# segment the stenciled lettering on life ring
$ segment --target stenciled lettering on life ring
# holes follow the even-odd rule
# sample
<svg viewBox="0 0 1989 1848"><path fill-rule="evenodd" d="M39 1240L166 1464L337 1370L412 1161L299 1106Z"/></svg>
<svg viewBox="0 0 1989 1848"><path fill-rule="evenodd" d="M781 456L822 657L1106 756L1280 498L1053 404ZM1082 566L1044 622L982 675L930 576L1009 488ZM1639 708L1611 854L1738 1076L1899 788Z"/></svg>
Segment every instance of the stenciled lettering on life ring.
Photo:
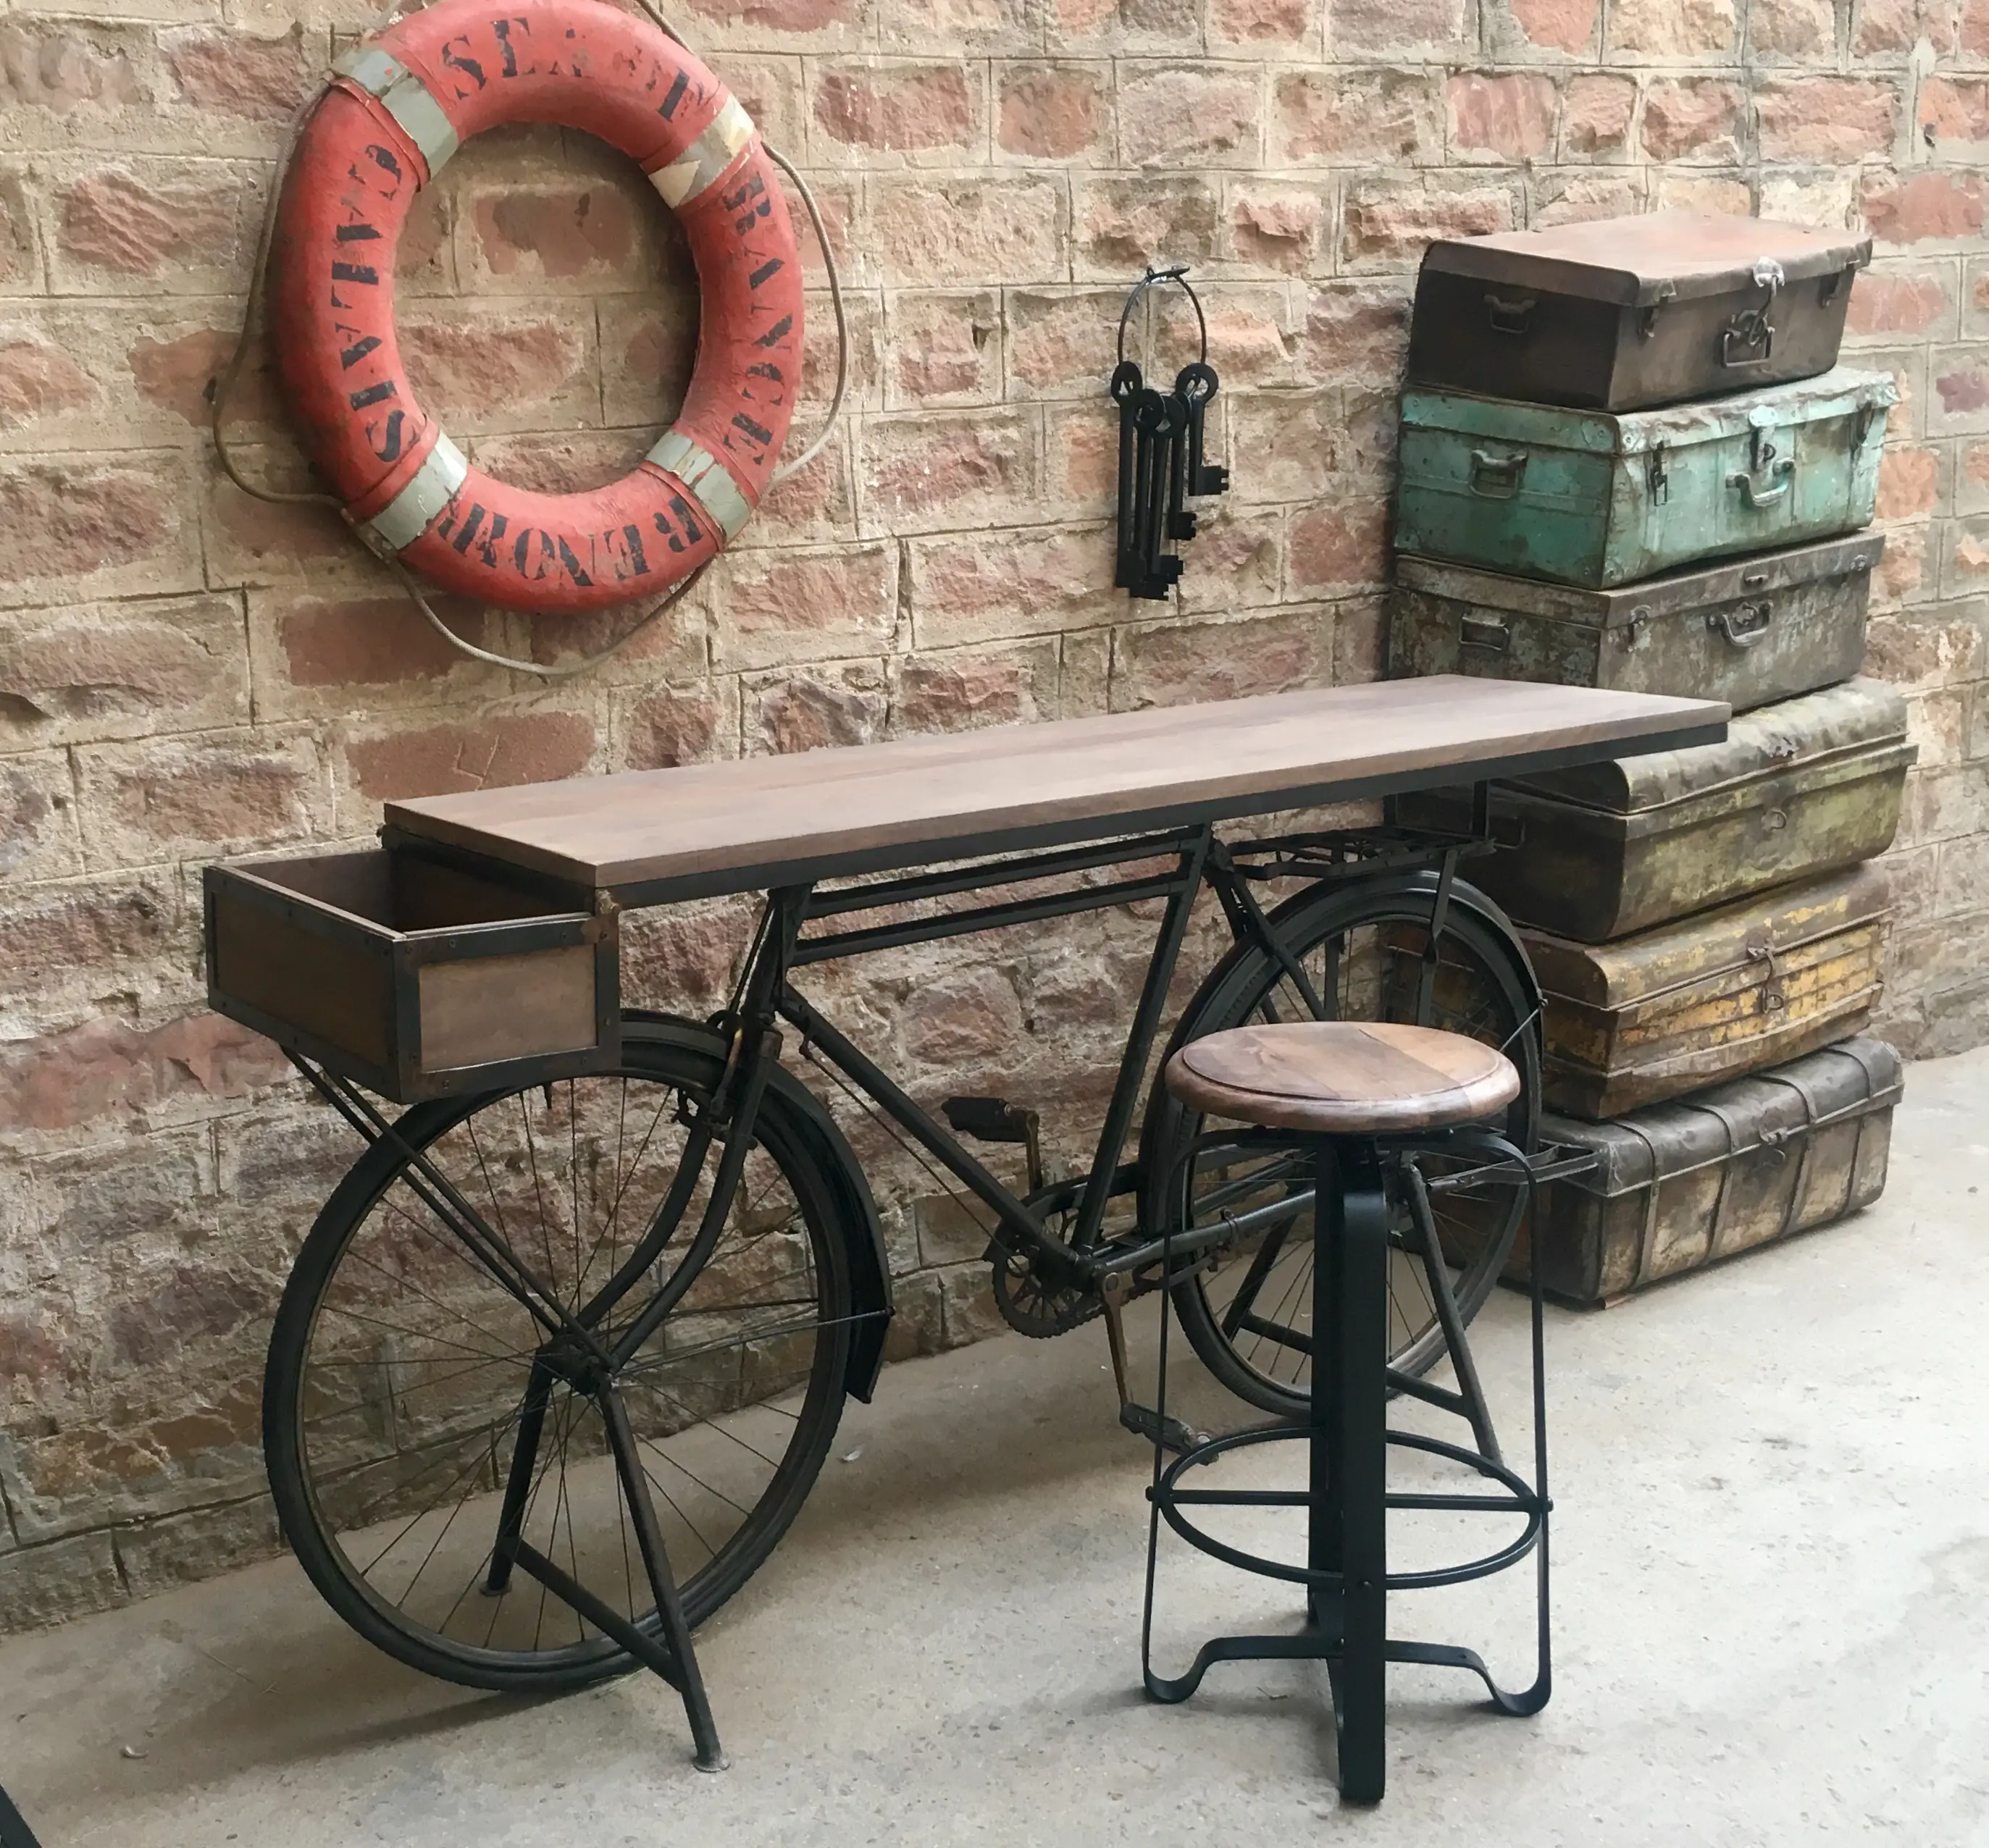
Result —
<svg viewBox="0 0 1989 1848"><path fill-rule="evenodd" d="M441 0L344 56L301 132L281 198L272 259L273 338L278 369L307 453L342 501L362 539L451 591L505 606L576 613L646 596L676 584L738 533L761 502L788 431L800 377L804 331L802 276L792 227L772 164L747 113L705 66L651 24L595 0ZM506 486L476 469L417 402L399 356L393 315L397 242L414 197L469 136L500 124L551 122L589 131L636 161L683 224L700 281L700 328L695 371L678 421L628 476L594 492L549 496Z"/></svg>

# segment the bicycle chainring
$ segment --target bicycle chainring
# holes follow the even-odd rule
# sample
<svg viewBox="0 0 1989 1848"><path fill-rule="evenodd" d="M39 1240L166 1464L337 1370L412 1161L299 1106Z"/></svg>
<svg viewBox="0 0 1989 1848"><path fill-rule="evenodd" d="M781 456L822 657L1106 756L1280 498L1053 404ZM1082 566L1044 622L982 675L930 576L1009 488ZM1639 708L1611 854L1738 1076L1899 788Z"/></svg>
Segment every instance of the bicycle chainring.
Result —
<svg viewBox="0 0 1989 1848"><path fill-rule="evenodd" d="M1082 1283L1050 1283L1038 1276L1028 1256L998 1250L992 1265L992 1285L997 1307L1005 1322L1017 1332L1034 1339L1049 1339L1069 1332L1100 1315L1103 1305L1095 1289Z"/></svg>

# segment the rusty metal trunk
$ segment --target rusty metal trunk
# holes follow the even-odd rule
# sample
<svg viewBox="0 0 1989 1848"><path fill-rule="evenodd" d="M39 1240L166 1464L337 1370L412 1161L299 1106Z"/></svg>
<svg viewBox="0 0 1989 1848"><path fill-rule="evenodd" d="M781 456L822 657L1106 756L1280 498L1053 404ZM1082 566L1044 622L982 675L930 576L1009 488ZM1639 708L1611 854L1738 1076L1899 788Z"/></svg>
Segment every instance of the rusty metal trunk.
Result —
<svg viewBox="0 0 1989 1848"><path fill-rule="evenodd" d="M1861 867L1753 898L1604 946L1587 946L1533 932L1521 932L1545 995L1543 1095L1550 1108L1590 1121L1615 1116L1805 1053L1862 1030L1882 990L1883 953L1891 922L1886 880L1875 868Z"/></svg>
<svg viewBox="0 0 1989 1848"><path fill-rule="evenodd" d="M1905 700L1880 683L1859 679L1741 716L1723 743L1610 762L1494 787L1492 815L1506 850L1474 863L1472 879L1520 922L1582 943L1603 943L1769 888L1871 858L1889 847L1898 825L1907 770L1916 753L1906 740ZM1459 790L1397 797L1392 812L1407 824L1460 828L1469 826L1469 797Z"/></svg>
<svg viewBox="0 0 1989 1848"><path fill-rule="evenodd" d="M1425 253L1418 278L1409 363L1411 381L1531 402L1621 411L1660 405L1819 374L1835 364L1855 271L1870 259L1870 238L1821 232L1738 216L1672 212L1433 243Z"/></svg>
<svg viewBox="0 0 1989 1848"><path fill-rule="evenodd" d="M1855 675L1863 658L1871 571L1883 553L1883 536L1870 533L1797 547L1606 591L1547 584L1405 555L1399 558L1389 618L1388 672L1397 679L1448 673L1726 700L1737 712L1842 682Z"/></svg>
<svg viewBox="0 0 1989 1848"><path fill-rule="evenodd" d="M1774 1068L1598 1125L1550 1115L1541 1131L1552 1142L1596 1152L1601 1164L1595 1173L1543 1189L1536 1220L1545 1287L1558 1298L1588 1307L1608 1304L1658 1281L1838 1220L1877 1200L1886 1180L1892 1112L1903 1092L1899 1054L1882 1040L1854 1038ZM1516 1281L1526 1276L1525 1233L1506 1273Z"/></svg>

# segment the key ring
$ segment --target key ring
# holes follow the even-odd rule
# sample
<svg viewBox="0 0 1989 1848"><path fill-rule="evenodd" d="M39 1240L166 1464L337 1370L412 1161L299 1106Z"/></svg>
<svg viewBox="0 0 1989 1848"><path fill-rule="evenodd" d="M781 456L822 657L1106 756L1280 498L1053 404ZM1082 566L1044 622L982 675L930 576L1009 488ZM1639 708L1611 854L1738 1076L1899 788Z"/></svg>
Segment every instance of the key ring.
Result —
<svg viewBox="0 0 1989 1848"><path fill-rule="evenodd" d="M1121 368L1126 364L1126 336L1133 315L1147 292L1157 285L1171 283L1178 286L1187 296L1194 309L1198 324L1200 352L1197 364L1205 367L1208 359L1208 330L1205 312L1198 296L1187 279L1189 265L1175 262L1157 268L1148 265L1141 279L1133 286L1123 310L1118 332L1116 359Z"/></svg>

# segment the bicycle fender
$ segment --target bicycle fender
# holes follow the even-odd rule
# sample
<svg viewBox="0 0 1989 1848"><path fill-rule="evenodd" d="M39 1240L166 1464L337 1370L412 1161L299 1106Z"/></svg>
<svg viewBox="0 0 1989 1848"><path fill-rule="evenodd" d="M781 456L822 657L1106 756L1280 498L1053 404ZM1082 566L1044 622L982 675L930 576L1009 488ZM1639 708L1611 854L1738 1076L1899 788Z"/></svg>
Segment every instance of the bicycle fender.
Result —
<svg viewBox="0 0 1989 1848"><path fill-rule="evenodd" d="M845 1137L815 1095L784 1068L777 1068L768 1081L795 1114L812 1145L809 1151L836 1194L849 1261L855 1314L844 1384L847 1393L862 1403L870 1403L880 1373L893 1305L892 1279L881 1220L867 1180ZM727 1051L725 1037L698 1021L656 1010L624 1008L623 1020L662 1031L680 1043L703 1048L723 1063Z"/></svg>

